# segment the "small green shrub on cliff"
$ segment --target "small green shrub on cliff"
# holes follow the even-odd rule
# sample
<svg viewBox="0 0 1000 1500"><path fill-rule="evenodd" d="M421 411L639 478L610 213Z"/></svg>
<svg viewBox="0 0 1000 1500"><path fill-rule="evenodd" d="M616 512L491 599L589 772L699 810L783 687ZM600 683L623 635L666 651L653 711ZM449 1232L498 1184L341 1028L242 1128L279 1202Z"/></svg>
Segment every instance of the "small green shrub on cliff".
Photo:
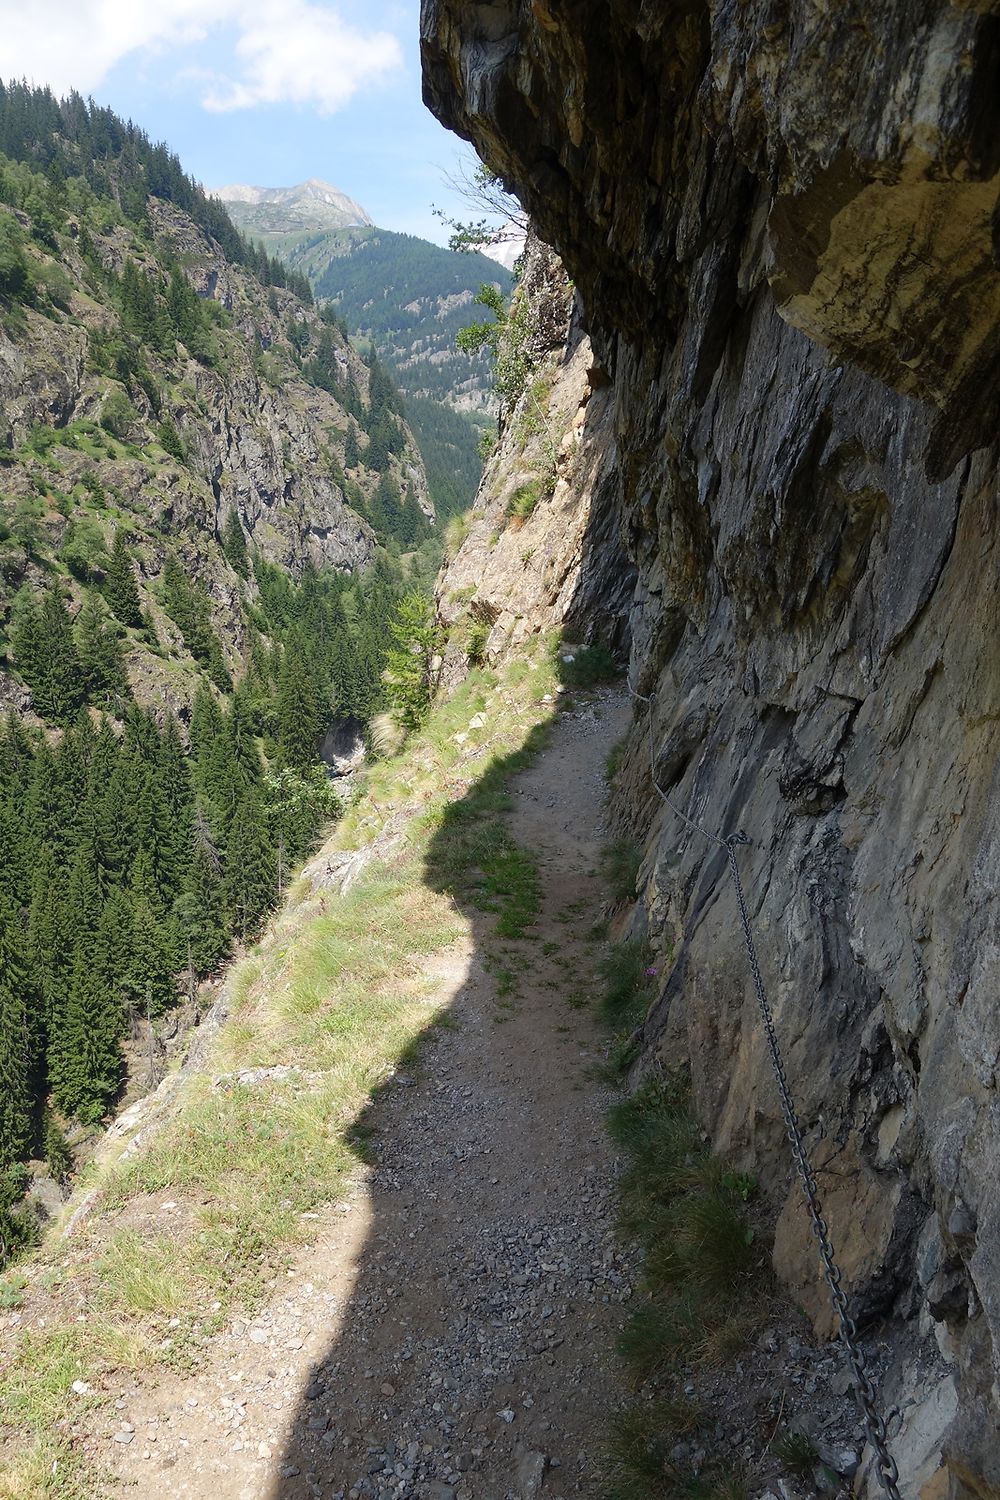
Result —
<svg viewBox="0 0 1000 1500"><path fill-rule="evenodd" d="M116 387L110 390L104 401L100 418L100 426L121 442L127 442L138 419L137 412L123 389Z"/></svg>
<svg viewBox="0 0 1000 1500"><path fill-rule="evenodd" d="M393 642L387 653L383 680L390 713L394 721L402 730L409 732L420 728L429 713L434 682L434 660L438 650L440 635L430 602L421 594L410 594L401 601L390 628Z"/></svg>
<svg viewBox="0 0 1000 1500"><path fill-rule="evenodd" d="M637 878L642 860L642 851L630 839L615 839L604 846L601 857L601 868L613 899L620 903L635 900Z"/></svg>
<svg viewBox="0 0 1000 1500"><path fill-rule="evenodd" d="M508 504L507 513L511 522L515 527L524 523L534 511L542 495L542 486L540 481L536 480L519 486L512 496Z"/></svg>
<svg viewBox="0 0 1000 1500"><path fill-rule="evenodd" d="M532 330L527 299L516 291L508 307L501 292L493 283L483 283L474 301L493 313L493 318L480 321L460 330L456 336L457 347L464 352L474 354L485 348L493 362L495 391L503 408L511 408L520 397L532 368L530 342Z"/></svg>
<svg viewBox="0 0 1000 1500"><path fill-rule="evenodd" d="M466 650L467 662L474 667L482 667L485 663L486 647L490 632L490 626L484 621L474 621L470 629Z"/></svg>
<svg viewBox="0 0 1000 1500"><path fill-rule="evenodd" d="M451 560L456 556L469 532L471 524L471 511L466 511L450 517L445 527L444 538L444 546L446 559Z"/></svg>

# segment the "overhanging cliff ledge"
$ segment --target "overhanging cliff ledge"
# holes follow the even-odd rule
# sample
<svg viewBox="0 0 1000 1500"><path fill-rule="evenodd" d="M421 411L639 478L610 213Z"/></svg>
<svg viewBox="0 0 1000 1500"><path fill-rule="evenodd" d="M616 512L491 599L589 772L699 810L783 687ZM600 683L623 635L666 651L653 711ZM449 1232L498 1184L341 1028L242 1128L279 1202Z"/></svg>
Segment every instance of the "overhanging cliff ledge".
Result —
<svg viewBox="0 0 1000 1500"><path fill-rule="evenodd" d="M719 829L744 828L753 845L741 855L770 992L855 1310L890 1346L883 1401L902 1412L894 1440L905 1496L992 1496L1000 1485L997 1385L1000 1353L1000 971L996 754L1000 685L996 430L1000 296L994 236L1000 168L1000 20L993 7L939 3L747 4L423 0L421 22L426 102L516 189L579 289L596 354L609 373L626 546L639 575L632 610L633 680L654 696L658 778L694 816ZM641 887L651 937L676 958L645 1028L646 1055L689 1061L701 1116L716 1145L752 1164L779 1205L775 1268L823 1329L827 1305L767 1066L723 863L654 803L638 729L619 780L619 816L646 842Z"/></svg>

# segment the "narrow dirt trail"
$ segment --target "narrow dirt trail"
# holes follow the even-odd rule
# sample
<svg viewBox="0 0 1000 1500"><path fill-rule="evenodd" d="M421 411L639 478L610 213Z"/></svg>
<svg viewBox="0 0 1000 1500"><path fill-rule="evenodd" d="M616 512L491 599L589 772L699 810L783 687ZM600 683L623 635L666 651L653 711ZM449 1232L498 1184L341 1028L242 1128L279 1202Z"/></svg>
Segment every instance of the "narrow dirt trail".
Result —
<svg viewBox="0 0 1000 1500"><path fill-rule="evenodd" d="M358 1500L526 1500L601 1495L597 1466L608 1413L617 1400L613 1347L629 1295L629 1258L613 1235L613 1158L602 1124L608 1092L599 1075L603 1042L588 1008L596 988L596 946L586 938L604 897L595 867L601 842L605 758L628 722L627 699L609 691L559 716L548 747L514 785L513 833L537 854L544 888L543 912L530 938L508 943L494 936L493 919L475 912L469 941L452 952L441 981L449 999L449 1026L435 1031L409 1076L399 1075L370 1113L372 1164L360 1170L348 1199L320 1217L316 1237L263 1310L222 1330L199 1374L136 1389L110 1418L101 1457L123 1483L146 1495L219 1500Z"/></svg>

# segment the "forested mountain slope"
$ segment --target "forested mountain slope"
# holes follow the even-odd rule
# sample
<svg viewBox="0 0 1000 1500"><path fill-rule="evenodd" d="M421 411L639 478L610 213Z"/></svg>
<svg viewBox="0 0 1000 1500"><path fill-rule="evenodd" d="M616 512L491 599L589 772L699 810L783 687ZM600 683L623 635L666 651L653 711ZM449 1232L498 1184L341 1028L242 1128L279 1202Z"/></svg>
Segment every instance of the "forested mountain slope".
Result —
<svg viewBox="0 0 1000 1500"><path fill-rule="evenodd" d="M456 345L457 332L475 320L474 299L482 284L492 283L507 297L515 284L509 270L480 253L455 253L414 236L372 227L329 228L329 209L308 192L308 182L296 189L272 190L263 205L247 199L260 190L238 187L218 190L237 225L289 267L289 274L307 278L317 298L333 305L350 334L375 345L405 398L407 416L418 439L435 505L443 515L470 506L482 470L477 447L480 435L494 426L496 407L489 362L485 354L463 351Z"/></svg>
<svg viewBox="0 0 1000 1500"><path fill-rule="evenodd" d="M216 968L234 943L250 937L279 897L290 868L337 806L317 749L335 714L366 723L377 709L393 607L434 554L424 469L392 383L376 359L362 360L332 317L316 312L306 283L248 245L168 153L106 111L17 85L0 91L0 703L9 711L0 744L0 1254L31 1228L7 1212L23 1187L22 1161L47 1149L55 1171L65 1168L61 1124L102 1119L123 1082L122 1038Z"/></svg>
<svg viewBox="0 0 1000 1500"><path fill-rule="evenodd" d="M434 398L463 411L492 411L493 398L487 362L455 348L455 333L470 320L470 308L481 283L492 282L507 296L514 283L510 271L482 254L453 252L414 236L362 225L331 229L325 221L324 206L300 194L287 204L268 203L267 229L262 227L260 207L228 195L244 189L218 190L235 223L295 274L306 276L317 298L333 300L351 332L373 340L395 374L404 395Z"/></svg>

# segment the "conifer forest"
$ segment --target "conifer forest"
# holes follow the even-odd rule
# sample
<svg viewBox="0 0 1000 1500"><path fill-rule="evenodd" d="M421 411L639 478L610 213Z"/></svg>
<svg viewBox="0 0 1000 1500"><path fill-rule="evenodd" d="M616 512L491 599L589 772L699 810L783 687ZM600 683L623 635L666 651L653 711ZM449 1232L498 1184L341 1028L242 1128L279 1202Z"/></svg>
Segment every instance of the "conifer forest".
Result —
<svg viewBox="0 0 1000 1500"><path fill-rule="evenodd" d="M74 1166L67 1136L106 1120L126 1085L126 1039L154 1035L157 1022L256 935L343 799L319 754L326 732L338 722L365 736L392 691L384 679L401 603L422 619L441 549L419 453L398 392L374 350L358 354L339 315L314 305L307 281L250 244L162 146L94 104L15 84L0 87L0 318L33 382L52 395L27 414L10 398L0 434L0 1263L31 1241L38 1227L21 1204L32 1158L62 1181Z"/></svg>

